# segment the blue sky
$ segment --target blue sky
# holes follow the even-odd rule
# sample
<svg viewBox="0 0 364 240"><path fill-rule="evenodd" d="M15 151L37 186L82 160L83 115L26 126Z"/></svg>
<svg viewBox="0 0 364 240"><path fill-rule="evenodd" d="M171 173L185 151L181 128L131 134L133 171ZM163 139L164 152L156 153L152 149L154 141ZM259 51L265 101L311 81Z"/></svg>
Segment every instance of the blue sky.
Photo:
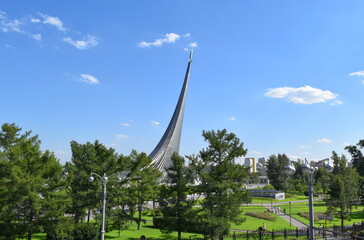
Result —
<svg viewBox="0 0 364 240"><path fill-rule="evenodd" d="M42 148L54 151L62 163L70 160L71 153L69 145L72 140L82 143L97 140L125 155L135 149L140 152L151 152L163 134L172 115L182 85L190 48L195 51L187 97L180 155L197 154L205 145L201 135L202 130L221 129L225 128L238 136L248 149L248 157L268 157L273 154L285 153L293 160L300 158L315 160L331 157L331 151L345 153L344 146L363 140L364 64L364 1L243 1L237 0L212 1L208 0L164 1L137 0L129 1L33 1L3 0L0 6L0 123L14 122L25 130L31 130L42 139Z"/></svg>

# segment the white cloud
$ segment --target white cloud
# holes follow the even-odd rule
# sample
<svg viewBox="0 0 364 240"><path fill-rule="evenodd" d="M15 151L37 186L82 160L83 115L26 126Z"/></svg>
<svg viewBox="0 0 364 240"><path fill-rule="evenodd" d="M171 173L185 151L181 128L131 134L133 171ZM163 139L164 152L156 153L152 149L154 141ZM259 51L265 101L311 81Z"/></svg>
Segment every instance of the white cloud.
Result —
<svg viewBox="0 0 364 240"><path fill-rule="evenodd" d="M87 37L82 40L74 40L69 37L63 38L63 41L68 43L72 45L78 49L83 50L93 47L95 47L98 43L97 39L93 36L89 35Z"/></svg>
<svg viewBox="0 0 364 240"><path fill-rule="evenodd" d="M311 154L308 152L301 152L300 154L304 156L309 156Z"/></svg>
<svg viewBox="0 0 364 240"><path fill-rule="evenodd" d="M132 125L129 123L122 123L121 126L123 126L128 127Z"/></svg>
<svg viewBox="0 0 364 240"><path fill-rule="evenodd" d="M80 76L79 80L86 83L91 84L98 84L100 83L98 79L93 76L89 74L80 74Z"/></svg>
<svg viewBox="0 0 364 240"><path fill-rule="evenodd" d="M261 152L257 151L248 151L249 154L252 155L258 156L262 154Z"/></svg>
<svg viewBox="0 0 364 240"><path fill-rule="evenodd" d="M297 159L301 159L303 157L299 156L290 154L287 154L288 158L291 159L295 159L296 160Z"/></svg>
<svg viewBox="0 0 364 240"><path fill-rule="evenodd" d="M277 98L284 98L289 102L290 102L298 104L307 104L320 103L332 100L335 100L339 94L335 94L330 91L326 90L326 91L309 86L305 86L303 87L296 88L288 87L284 87L268 89L266 93L265 94L266 97ZM342 103L341 101L338 102Z"/></svg>
<svg viewBox="0 0 364 240"><path fill-rule="evenodd" d="M41 21L41 20L36 18L32 18L29 20L33 23L40 23Z"/></svg>
<svg viewBox="0 0 364 240"><path fill-rule="evenodd" d="M3 45L7 48L11 49L15 49L12 45L8 44Z"/></svg>
<svg viewBox="0 0 364 240"><path fill-rule="evenodd" d="M24 24L24 22L20 20L16 19L12 20L9 20L5 12L0 11L0 31L5 32L11 32L11 31L20 33L24 33L24 31L20 29L20 26Z"/></svg>
<svg viewBox="0 0 364 240"><path fill-rule="evenodd" d="M350 76L364 76L364 70L361 71L353 72L348 75Z"/></svg>
<svg viewBox="0 0 364 240"><path fill-rule="evenodd" d="M228 119L231 121L235 121L236 119L236 117L234 116Z"/></svg>
<svg viewBox="0 0 364 240"><path fill-rule="evenodd" d="M188 46L192 48L194 48L198 47L198 46L197 42L190 42Z"/></svg>
<svg viewBox="0 0 364 240"><path fill-rule="evenodd" d="M129 136L122 134L116 134L115 136L116 140L121 140L131 138Z"/></svg>
<svg viewBox="0 0 364 240"><path fill-rule="evenodd" d="M41 34L36 34L32 35L32 36L35 40L40 41L42 40L42 38Z"/></svg>
<svg viewBox="0 0 364 240"><path fill-rule="evenodd" d="M149 47L153 46L160 47L165 43L173 43L180 38L180 35L173 33L167 33L165 36L165 38L161 38L157 39L152 42L149 42L143 41L138 44L138 46L143 48L145 47Z"/></svg>
<svg viewBox="0 0 364 240"><path fill-rule="evenodd" d="M40 14L41 18L42 16L44 20L43 21L44 24L48 24L52 25L56 27L61 31L65 31L68 29L64 28L63 23L58 17L55 17L49 16L45 14Z"/></svg>
<svg viewBox="0 0 364 240"><path fill-rule="evenodd" d="M332 102L331 101L330 105L338 105L343 104L343 101L339 100L336 100Z"/></svg>
<svg viewBox="0 0 364 240"><path fill-rule="evenodd" d="M66 155L68 153L65 151L59 150L55 152L57 153L56 154L62 155Z"/></svg>
<svg viewBox="0 0 364 240"><path fill-rule="evenodd" d="M298 148L303 149L309 148L308 147L304 145L300 145L299 147L298 145Z"/></svg>
<svg viewBox="0 0 364 240"><path fill-rule="evenodd" d="M153 120L149 122L151 126L152 125L154 127L156 127L160 125L160 122Z"/></svg>
<svg viewBox="0 0 364 240"><path fill-rule="evenodd" d="M364 84L364 80L363 79L362 84Z"/></svg>
<svg viewBox="0 0 364 240"><path fill-rule="evenodd" d="M326 143L324 144L330 143L333 141L331 140L326 138L323 138L315 140L320 143Z"/></svg>
<svg viewBox="0 0 364 240"><path fill-rule="evenodd" d="M187 34L183 34L183 37L190 37L192 35L189 33L185 33Z"/></svg>

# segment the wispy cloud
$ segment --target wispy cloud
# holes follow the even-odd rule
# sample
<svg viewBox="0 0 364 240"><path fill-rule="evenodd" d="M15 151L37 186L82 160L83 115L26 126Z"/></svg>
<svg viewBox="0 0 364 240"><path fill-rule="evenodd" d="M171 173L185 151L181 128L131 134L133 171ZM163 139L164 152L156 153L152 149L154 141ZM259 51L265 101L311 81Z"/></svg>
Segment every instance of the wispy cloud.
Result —
<svg viewBox="0 0 364 240"><path fill-rule="evenodd" d="M312 154L308 152L301 152L300 154L304 156L308 156Z"/></svg>
<svg viewBox="0 0 364 240"><path fill-rule="evenodd" d="M187 38L191 36L191 33L187 33L182 35L184 36L182 37L186 37Z"/></svg>
<svg viewBox="0 0 364 240"><path fill-rule="evenodd" d="M115 137L116 140L122 140L130 138L129 136L122 134L116 134Z"/></svg>
<svg viewBox="0 0 364 240"><path fill-rule="evenodd" d="M249 155L251 155L260 156L262 153L258 151L248 151Z"/></svg>
<svg viewBox="0 0 364 240"><path fill-rule="evenodd" d="M122 126L129 127L132 125L129 123L121 123L120 125Z"/></svg>
<svg viewBox="0 0 364 240"><path fill-rule="evenodd" d="M231 121L235 121L237 119L234 115L233 117L230 117L229 120Z"/></svg>
<svg viewBox="0 0 364 240"><path fill-rule="evenodd" d="M330 91L326 90L326 91L316 88L309 86L306 86L297 88L289 87L284 87L268 89L265 95L266 97L277 98L283 98L290 102L297 104L306 104L321 103L329 101L333 101L337 104L341 104L343 102L338 100L337 99L338 94L335 94Z"/></svg>
<svg viewBox="0 0 364 240"><path fill-rule="evenodd" d="M180 38L180 35L175 33L167 33L164 38L159 38L151 42L149 42L143 41L138 44L138 46L143 48L146 47L152 47L152 46L156 47L160 47L165 43L173 43Z"/></svg>
<svg viewBox="0 0 364 240"><path fill-rule="evenodd" d="M32 18L29 20L33 23L39 23L42 21L40 19L36 18Z"/></svg>
<svg viewBox="0 0 364 240"><path fill-rule="evenodd" d="M33 34L32 36L35 40L40 41L42 40L42 38L41 34Z"/></svg>
<svg viewBox="0 0 364 240"><path fill-rule="evenodd" d="M296 159L300 159L303 157L291 154L287 154L288 158L291 159L298 160Z"/></svg>
<svg viewBox="0 0 364 240"><path fill-rule="evenodd" d="M15 49L12 45L8 44L3 45L7 48L11 49Z"/></svg>
<svg viewBox="0 0 364 240"><path fill-rule="evenodd" d="M198 45L197 42L190 42L188 46L191 48L195 48L199 46Z"/></svg>
<svg viewBox="0 0 364 240"><path fill-rule="evenodd" d="M0 12L0 30L3 32L13 32L24 33L24 31L19 27L24 24L24 22L18 19L16 19L12 20L8 18L5 12L1 11Z"/></svg>
<svg viewBox="0 0 364 240"><path fill-rule="evenodd" d="M364 75L364 70L361 71L353 72L348 75L350 76L359 76L363 77Z"/></svg>
<svg viewBox="0 0 364 240"><path fill-rule="evenodd" d="M49 16L49 15L39 13L41 14L39 14L43 19L43 23L45 24L49 24L55 26L58 30L62 31L66 31L68 29L64 28L63 23L58 17ZM36 20L35 20L36 22L38 21Z"/></svg>
<svg viewBox="0 0 364 240"><path fill-rule="evenodd" d="M80 74L80 76L79 80L86 83L91 84L98 84L100 83L98 79L95 77L89 74Z"/></svg>
<svg viewBox="0 0 364 240"><path fill-rule="evenodd" d="M332 140L325 138L322 138L315 140L320 143L324 143L327 144L332 142Z"/></svg>
<svg viewBox="0 0 364 240"><path fill-rule="evenodd" d="M298 148L303 149L309 148L308 147L304 145L300 145L299 147L298 145Z"/></svg>
<svg viewBox="0 0 364 240"><path fill-rule="evenodd" d="M160 122L153 120L148 123L154 127L158 127L160 124Z"/></svg>
<svg viewBox="0 0 364 240"><path fill-rule="evenodd" d="M74 40L69 37L64 38L62 39L63 41L68 43L77 48L77 49L84 50L88 49L92 47L95 47L98 43L97 39L93 36L89 35L82 40Z"/></svg>

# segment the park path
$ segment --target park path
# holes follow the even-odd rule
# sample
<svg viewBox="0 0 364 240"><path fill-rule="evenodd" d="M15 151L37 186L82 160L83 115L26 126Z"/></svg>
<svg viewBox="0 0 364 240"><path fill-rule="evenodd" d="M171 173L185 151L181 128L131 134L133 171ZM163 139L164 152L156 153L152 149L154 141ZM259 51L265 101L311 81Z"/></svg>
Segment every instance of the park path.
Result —
<svg viewBox="0 0 364 240"><path fill-rule="evenodd" d="M259 204L255 203L249 204L247 205L260 205L265 207L269 211L276 214L283 219L289 223L291 223L291 225L299 229L305 229L309 226L304 223L293 217L288 214L286 214L282 211L278 211L276 207L283 204L289 204L289 201L282 201L284 202L267 203L263 203ZM308 203L308 200L298 200L294 201L291 201L291 203L306 202Z"/></svg>

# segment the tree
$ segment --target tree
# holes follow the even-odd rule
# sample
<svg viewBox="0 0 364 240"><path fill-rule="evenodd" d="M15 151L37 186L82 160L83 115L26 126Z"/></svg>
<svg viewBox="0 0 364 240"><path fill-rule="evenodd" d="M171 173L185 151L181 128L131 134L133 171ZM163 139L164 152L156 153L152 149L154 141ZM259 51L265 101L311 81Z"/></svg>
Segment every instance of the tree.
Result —
<svg viewBox="0 0 364 240"><path fill-rule="evenodd" d="M362 139L355 145L357 146L349 146L345 147L345 151L346 150L351 154L353 167L357 170L360 176L364 176L364 155L362 151L359 149L364 149L364 139Z"/></svg>
<svg viewBox="0 0 364 240"><path fill-rule="evenodd" d="M182 231L187 231L190 224L190 216L195 200L188 197L188 195L192 193L192 185L194 181L194 176L191 168L185 168L185 159L176 153L172 154L172 165L166 169L166 176L161 187L161 191L159 199L159 203L162 214L163 215L157 219L163 224L158 224L161 230L168 232L177 231L178 235L178 240L180 240Z"/></svg>
<svg viewBox="0 0 364 240"><path fill-rule="evenodd" d="M247 150L243 148L243 143L232 133L228 133L226 129L215 131L203 131L204 140L208 142L208 147L200 151L198 156L189 156L190 164L197 173L201 184L199 185L198 192L203 194L205 198L201 201L201 208L196 216L196 220L201 232L206 236L223 238L223 236L229 232L231 222L238 224L245 220L241 215L240 205L244 202L249 202L249 193L243 188L243 184L248 175L248 169L243 166L236 163L236 159L247 154Z"/></svg>
<svg viewBox="0 0 364 240"><path fill-rule="evenodd" d="M268 158L267 163L267 175L269 179L271 184L273 185L276 190L287 190L288 186L288 184L287 179L289 175L285 172L285 168L289 163L290 162L288 158L285 154L279 154L276 156L277 155L272 155Z"/></svg>
<svg viewBox="0 0 364 240"><path fill-rule="evenodd" d="M62 176L63 172L62 166L51 151L41 151L40 146L41 142L37 135L31 136L31 131L21 133L22 129L13 124L6 123L2 125L0 136L0 200L2 204L0 207L0 221L7 227L13 227L12 235L27 233L27 239L32 239L32 234L42 227L46 226L63 217L68 200L63 191L66 182ZM48 204L53 203L52 207ZM0 232L5 229L1 228Z"/></svg>
<svg viewBox="0 0 364 240"><path fill-rule="evenodd" d="M72 205L67 212L73 214L75 223L81 222L87 210L88 222L90 219L91 210L101 209L101 186L102 182L98 179L91 184L88 180L92 172L96 173L101 176L105 173L109 176L120 173L127 168L127 158L121 155L117 154L113 148L108 148L98 141L92 143L88 142L84 144L77 143L76 141L72 141L71 144L72 156L71 163L67 163L65 166L68 172L68 177L71 182L70 194L72 198ZM114 178L109 178L107 186L107 198L108 202L107 207L111 208L114 202L113 197L113 193L117 190L111 188L117 184Z"/></svg>
<svg viewBox="0 0 364 240"><path fill-rule="evenodd" d="M148 201L152 201L157 198L159 191L159 186L158 181L162 174L158 169L156 169L151 165L152 159L147 156L146 153L139 153L133 149L130 155L131 167L130 172L128 175L129 185L128 189L129 195L132 199L132 204L137 207L138 217L135 219L137 223L137 229L140 230L140 224L142 220L142 215L143 207L144 203Z"/></svg>
<svg viewBox="0 0 364 240"><path fill-rule="evenodd" d="M335 211L338 207L343 231L344 219L347 218L352 206L359 203L360 189L360 184L361 180L359 175L355 169L351 167L346 166L347 161L345 156L343 154L340 158L336 152L333 152L331 157L334 162L334 168L331 183L328 191L329 197L326 201L329 207L328 211Z"/></svg>

